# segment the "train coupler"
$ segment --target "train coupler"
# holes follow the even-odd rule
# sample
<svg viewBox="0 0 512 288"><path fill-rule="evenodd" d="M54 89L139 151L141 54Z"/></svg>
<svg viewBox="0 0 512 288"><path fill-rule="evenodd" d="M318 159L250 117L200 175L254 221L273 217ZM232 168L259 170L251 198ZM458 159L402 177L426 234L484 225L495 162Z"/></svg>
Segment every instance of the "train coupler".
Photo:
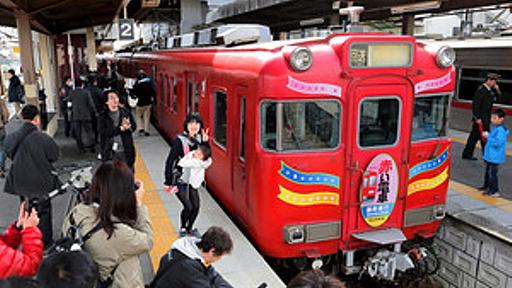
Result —
<svg viewBox="0 0 512 288"><path fill-rule="evenodd" d="M365 273L369 275L370 277L382 280L394 281L397 271L404 272L410 269L415 268L415 262L411 258L408 253L394 252L387 250L381 250L371 257L367 259L361 271L361 276Z"/></svg>

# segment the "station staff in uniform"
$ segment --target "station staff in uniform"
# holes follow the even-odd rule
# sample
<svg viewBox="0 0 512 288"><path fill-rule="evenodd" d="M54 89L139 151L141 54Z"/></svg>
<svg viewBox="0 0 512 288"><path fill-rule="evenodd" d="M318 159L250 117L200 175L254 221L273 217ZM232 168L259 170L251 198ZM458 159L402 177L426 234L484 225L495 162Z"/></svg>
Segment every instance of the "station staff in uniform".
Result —
<svg viewBox="0 0 512 288"><path fill-rule="evenodd" d="M478 160L473 155L476 144L480 139L480 141L483 151L485 147L485 143L482 139L482 134L481 136L479 125L483 125L483 132L490 132L490 121L493 104L496 98L501 97L501 92L497 83L497 81L501 76L495 73L488 73L485 83L479 86L474 95L472 108L473 114L473 122L472 129L467 140L462 156L463 159L474 160Z"/></svg>

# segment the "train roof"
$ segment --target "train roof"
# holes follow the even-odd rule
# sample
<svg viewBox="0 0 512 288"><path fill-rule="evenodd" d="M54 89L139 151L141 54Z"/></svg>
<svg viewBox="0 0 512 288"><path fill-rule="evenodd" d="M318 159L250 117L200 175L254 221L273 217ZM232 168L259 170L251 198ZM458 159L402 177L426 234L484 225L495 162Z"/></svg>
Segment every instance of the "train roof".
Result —
<svg viewBox="0 0 512 288"><path fill-rule="evenodd" d="M220 52L257 51L273 51L277 49L280 49L286 46L303 45L310 45L316 43L329 42L331 39L336 38L340 41L345 41L350 38L359 37L375 37L394 38L411 37L409 36L395 35L384 32L373 32L369 33L342 33L332 34L326 37L315 37L287 40L281 40L258 43L248 44L230 47L220 46L194 47L186 48L167 49L154 51L136 52L137 53L127 52L120 53L116 56L124 56L135 57L150 53L150 54L165 55L169 53L196 52L201 53L215 52L216 53Z"/></svg>

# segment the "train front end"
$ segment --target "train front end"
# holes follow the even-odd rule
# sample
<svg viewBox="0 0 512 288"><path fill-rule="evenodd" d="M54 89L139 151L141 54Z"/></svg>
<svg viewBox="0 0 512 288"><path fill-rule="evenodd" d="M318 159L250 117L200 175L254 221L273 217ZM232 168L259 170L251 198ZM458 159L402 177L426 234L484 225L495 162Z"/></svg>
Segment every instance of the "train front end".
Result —
<svg viewBox="0 0 512 288"><path fill-rule="evenodd" d="M451 50L444 48L436 50L417 43L413 37L382 34L342 34L284 46L262 71L260 98L257 115L258 125L256 149L258 156L254 171L254 191L262 191L255 202L256 241L265 254L277 258L286 259L302 269L308 266L318 267L330 263L340 263L343 271L348 274L364 271L378 278L393 279L396 272L413 268L415 259L402 248L413 239L433 237L444 214L449 171L450 142L446 135L446 127L448 103L453 92L455 80ZM425 250L417 250L420 255Z"/></svg>

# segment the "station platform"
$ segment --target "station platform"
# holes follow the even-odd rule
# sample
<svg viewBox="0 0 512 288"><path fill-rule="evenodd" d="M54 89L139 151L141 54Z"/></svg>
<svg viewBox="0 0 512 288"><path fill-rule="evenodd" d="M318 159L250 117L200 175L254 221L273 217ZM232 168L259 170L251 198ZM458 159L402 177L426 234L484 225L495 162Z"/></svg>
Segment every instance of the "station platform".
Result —
<svg viewBox="0 0 512 288"><path fill-rule="evenodd" d="M485 165L482 159L482 151L478 143L474 156L478 158L478 161L465 160L461 158L462 153L468 134L461 131L451 130L449 134L452 140L452 150L450 184L450 188L447 201L447 212L449 215L509 242L512 244L512 143L507 142L507 159L505 163L499 166L499 173L498 173L500 192L501 197L496 198L482 195L482 191L478 190L483 184Z"/></svg>
<svg viewBox="0 0 512 288"><path fill-rule="evenodd" d="M176 228L179 228L179 217L182 207L178 200L177 196L164 192L163 187L164 164L169 150L168 144L153 127L148 137L140 137L135 132L134 137L137 153L135 168L135 178L144 182L146 192L144 201L148 208L153 227L154 239L154 245L149 254L141 257L141 264L143 268L145 282L149 283L158 267L161 256L167 252L178 237ZM234 248L231 254L224 257L214 265L217 271L235 287L258 287L264 282L270 287L286 287L251 243L230 219L205 189L200 190L201 206L199 216L196 222L196 226L201 233L211 226L218 226L228 231L234 241ZM100 164L94 153L80 154L73 139L65 137L60 130L54 137L61 150L61 159L54 165L57 167L82 162L92 162L94 166ZM19 197L0 192L0 233L17 218L19 204ZM65 216L65 209L70 195L66 194L55 198L52 202L54 229L54 239L60 235L62 222ZM4 179L0 179L0 187L4 186Z"/></svg>

